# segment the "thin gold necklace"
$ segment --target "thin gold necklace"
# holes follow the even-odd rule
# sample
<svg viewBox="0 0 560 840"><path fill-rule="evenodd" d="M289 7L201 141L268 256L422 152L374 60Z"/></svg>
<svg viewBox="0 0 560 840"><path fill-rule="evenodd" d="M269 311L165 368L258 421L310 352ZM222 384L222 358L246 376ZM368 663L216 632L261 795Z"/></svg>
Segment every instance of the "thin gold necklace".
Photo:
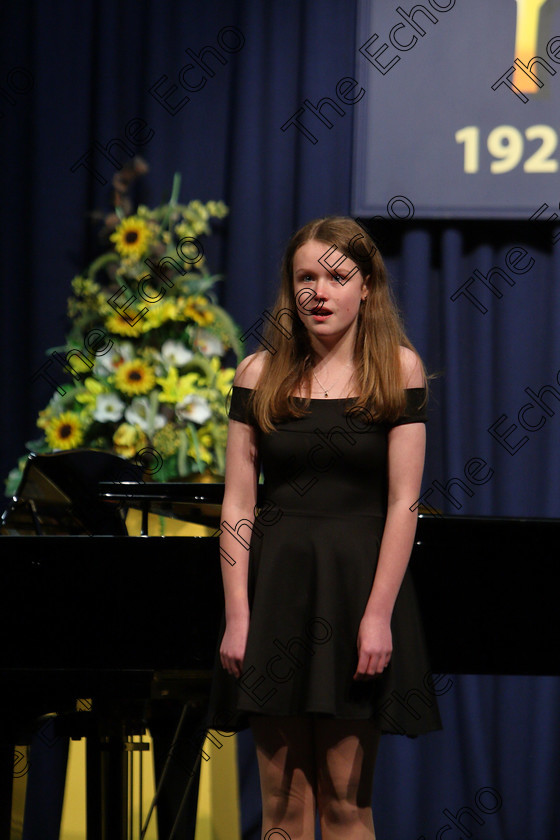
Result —
<svg viewBox="0 0 560 840"><path fill-rule="evenodd" d="M333 390L333 389L340 380L341 377L338 378L333 385L332 385L327 389L321 384L314 370L313 369L313 374L322 391L324 391L324 398L328 398L329 391ZM346 367L350 367L350 365L346 365Z"/></svg>

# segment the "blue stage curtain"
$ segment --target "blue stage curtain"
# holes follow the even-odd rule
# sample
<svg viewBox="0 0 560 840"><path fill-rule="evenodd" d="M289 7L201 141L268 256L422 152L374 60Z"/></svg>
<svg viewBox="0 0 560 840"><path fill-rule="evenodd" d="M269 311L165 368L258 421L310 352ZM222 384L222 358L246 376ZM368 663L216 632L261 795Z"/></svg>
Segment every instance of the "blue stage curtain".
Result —
<svg viewBox="0 0 560 840"><path fill-rule="evenodd" d="M117 138L148 161L151 171L134 193L149 205L168 195L174 171L183 173L182 199L224 199L232 213L208 247L209 266L225 275L220 301L249 334L273 299L283 247L293 230L315 216L350 212L353 110L361 104L324 109L332 128L307 113L315 144L289 123L306 99L316 107L324 97L334 98L338 80L353 75L357 51L355 6L347 0L164 2L93 0L40 3L24 0L1 11L2 215L3 303L1 317L3 410L0 414L3 476L24 451L24 441L38 436L34 420L53 392L45 380L33 379L50 349L63 343L70 281L99 251L90 212L110 210L111 178L118 168L99 153L84 167L88 150ZM433 374L428 451L423 491L456 477L466 482L464 468L471 458L482 458L493 472L486 484L469 487L473 495L454 487L455 503L434 489L429 503L448 514L558 517L560 495L559 404L560 388L560 248L551 225L510 222L413 221L391 223L384 252L411 338ZM560 687L557 678L451 676L453 688L439 700L445 729L412 742L395 735L382 740L374 793L374 815L380 840L427 839L448 823L458 837L457 819L463 819L464 835L499 840L555 838L560 831L555 785L558 777ZM500 279L501 299L478 287L482 310L464 296L451 300L476 269L485 277L494 266L507 271L505 260L511 248L524 248L535 265L524 274L509 273L513 286ZM250 732L239 737L244 840L259 837L258 778ZM236 53L220 50L225 63L206 52L212 74L183 69L206 46L218 47L230 26L241 32L244 42ZM520 414L534 430L523 429L518 416L532 398L527 389L544 398L549 407ZM488 430L504 414L501 432L516 424L507 441L495 439ZM180 72L192 83L206 79L199 91L187 93L180 85ZM111 148L121 164L128 154L116 145ZM247 335L247 353L256 348L254 336ZM414 130L403 114L403 130Z"/></svg>

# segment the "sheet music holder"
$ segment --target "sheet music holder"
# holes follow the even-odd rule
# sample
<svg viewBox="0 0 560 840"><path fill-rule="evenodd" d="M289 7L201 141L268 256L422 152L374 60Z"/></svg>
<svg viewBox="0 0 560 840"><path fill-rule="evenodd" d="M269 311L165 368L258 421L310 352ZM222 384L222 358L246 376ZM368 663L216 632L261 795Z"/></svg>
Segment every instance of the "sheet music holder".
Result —
<svg viewBox="0 0 560 840"><path fill-rule="evenodd" d="M224 490L224 483L164 482L150 482L146 483L102 481L98 484L100 498L114 505L127 504L129 508L141 510L142 514L141 536L149 536L148 527L148 513L215 528L219 527ZM262 485L257 497L262 498Z"/></svg>
<svg viewBox="0 0 560 840"><path fill-rule="evenodd" d="M141 483L143 472L141 467L114 454L95 450L84 449L29 455L18 490L1 519L0 530L1 535L23 536L68 535L100 535L127 536L123 513L123 505L111 505L100 498L97 489L98 482L103 479L115 482Z"/></svg>

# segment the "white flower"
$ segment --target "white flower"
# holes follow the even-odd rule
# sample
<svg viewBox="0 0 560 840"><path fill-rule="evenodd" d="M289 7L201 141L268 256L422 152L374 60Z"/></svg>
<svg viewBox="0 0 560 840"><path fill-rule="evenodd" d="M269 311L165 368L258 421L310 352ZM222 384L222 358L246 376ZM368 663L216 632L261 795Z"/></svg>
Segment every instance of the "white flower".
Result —
<svg viewBox="0 0 560 840"><path fill-rule="evenodd" d="M48 408L52 412L53 416L61 414L65 409L64 404L62 400L62 397L57 390L49 402Z"/></svg>
<svg viewBox="0 0 560 840"><path fill-rule="evenodd" d="M94 419L100 422L117 421L122 417L125 405L115 392L110 394L101 394L97 396L95 407L93 414Z"/></svg>
<svg viewBox="0 0 560 840"><path fill-rule="evenodd" d="M179 419L184 420L189 420L198 424L202 424L211 417L212 412L206 399L197 394L189 394L181 402L176 405L176 413Z"/></svg>
<svg viewBox="0 0 560 840"><path fill-rule="evenodd" d="M213 333L205 329L199 328L196 331L193 343L196 349L198 349L204 356L222 356L224 353L224 349L222 341Z"/></svg>
<svg viewBox="0 0 560 840"><path fill-rule="evenodd" d="M94 372L102 375L110 373L115 373L121 363L127 361L131 361L135 356L133 345L129 342L123 342L119 344L115 344L104 354L96 357L94 368Z"/></svg>
<svg viewBox="0 0 560 840"><path fill-rule="evenodd" d="M193 357L193 352L187 348L185 346L182 342L168 339L163 344L161 348L161 357L168 366L172 365L176 367L181 367L187 364Z"/></svg>
<svg viewBox="0 0 560 840"><path fill-rule="evenodd" d="M150 428L150 423L149 421L151 408L150 403L147 397L137 397L132 400L130 405L125 411L125 419L131 425L137 425L145 432L151 434L155 431L161 429L167 422L165 417L160 414L156 414L153 424L153 428Z"/></svg>

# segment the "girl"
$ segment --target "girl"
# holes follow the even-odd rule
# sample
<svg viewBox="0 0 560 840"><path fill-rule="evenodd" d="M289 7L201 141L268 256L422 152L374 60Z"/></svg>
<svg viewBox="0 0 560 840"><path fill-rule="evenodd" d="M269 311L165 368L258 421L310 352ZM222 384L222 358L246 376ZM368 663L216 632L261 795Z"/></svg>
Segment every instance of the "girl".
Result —
<svg viewBox="0 0 560 840"><path fill-rule="evenodd" d="M310 222L292 237L283 260L281 286L263 341L265 349L245 358L236 371L230 408L220 546L225 609L207 720L209 728L234 732L251 726L257 751L263 806L262 837L312 840L318 811L323 840L375 838L371 808L374 764L381 731L415 736L441 727L415 599L407 568L416 529L415 501L420 495L425 449L426 374L420 359L405 334L389 288L384 264L370 237L352 218L329 217Z"/></svg>

